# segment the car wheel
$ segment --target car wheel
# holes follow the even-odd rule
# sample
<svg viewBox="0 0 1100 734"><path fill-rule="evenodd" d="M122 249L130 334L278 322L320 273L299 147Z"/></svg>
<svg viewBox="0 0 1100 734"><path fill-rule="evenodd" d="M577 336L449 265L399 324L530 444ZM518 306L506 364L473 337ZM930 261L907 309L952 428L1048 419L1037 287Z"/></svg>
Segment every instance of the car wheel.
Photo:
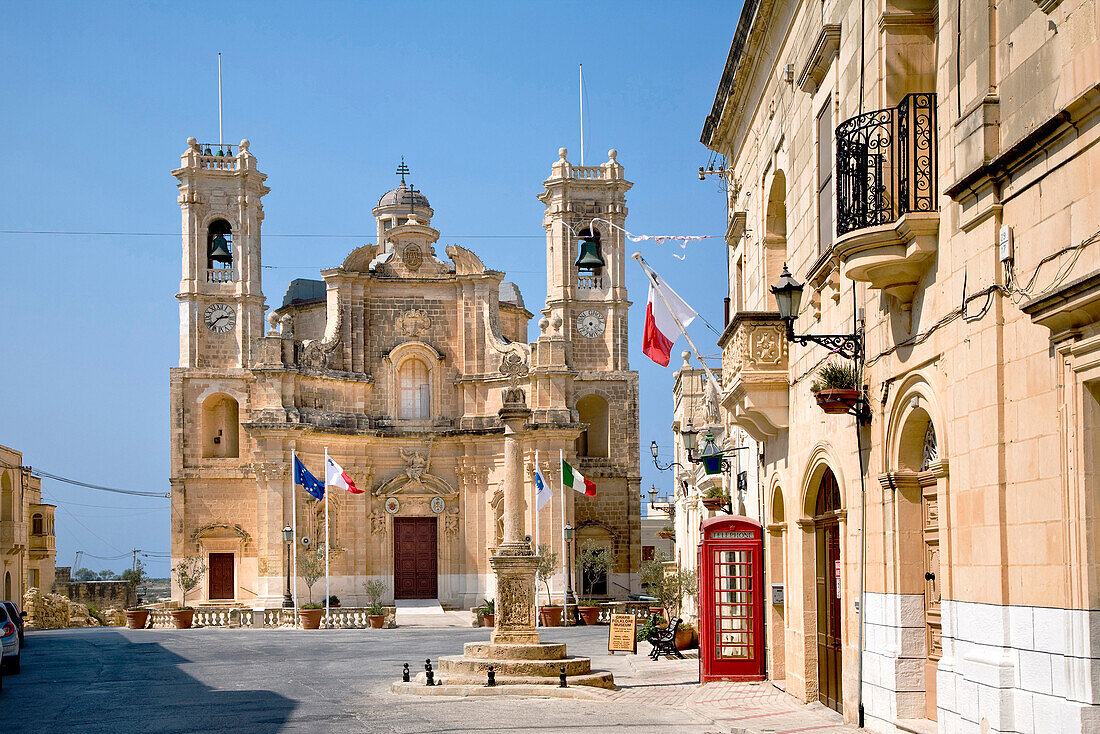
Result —
<svg viewBox="0 0 1100 734"><path fill-rule="evenodd" d="M10 658L9 663L9 672L13 674L18 674L20 671L20 659L21 655L18 654Z"/></svg>

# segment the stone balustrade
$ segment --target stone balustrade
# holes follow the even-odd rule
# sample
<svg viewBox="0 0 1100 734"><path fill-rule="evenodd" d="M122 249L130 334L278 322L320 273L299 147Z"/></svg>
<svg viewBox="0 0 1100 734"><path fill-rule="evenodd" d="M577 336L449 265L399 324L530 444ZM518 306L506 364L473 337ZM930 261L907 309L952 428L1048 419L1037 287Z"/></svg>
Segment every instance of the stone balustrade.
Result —
<svg viewBox="0 0 1100 734"><path fill-rule="evenodd" d="M600 166L570 166L570 177L574 179L595 180L606 178L606 171Z"/></svg>
<svg viewBox="0 0 1100 734"><path fill-rule="evenodd" d="M207 282L214 283L230 283L234 281L234 272L233 268L213 268L207 270Z"/></svg>

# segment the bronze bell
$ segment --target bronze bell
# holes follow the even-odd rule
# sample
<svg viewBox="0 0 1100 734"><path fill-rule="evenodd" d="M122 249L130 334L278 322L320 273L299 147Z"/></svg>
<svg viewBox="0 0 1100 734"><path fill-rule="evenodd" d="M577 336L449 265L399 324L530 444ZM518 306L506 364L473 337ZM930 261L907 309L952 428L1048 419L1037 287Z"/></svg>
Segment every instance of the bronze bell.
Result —
<svg viewBox="0 0 1100 734"><path fill-rule="evenodd" d="M581 241L580 252L574 266L580 270L587 271L594 271L604 267L605 263L600 253L600 245L598 239L585 239Z"/></svg>
<svg viewBox="0 0 1100 734"><path fill-rule="evenodd" d="M212 245L209 254L209 258L212 262L221 263L227 266L232 265L232 258L226 238L222 234L218 234L213 237Z"/></svg>

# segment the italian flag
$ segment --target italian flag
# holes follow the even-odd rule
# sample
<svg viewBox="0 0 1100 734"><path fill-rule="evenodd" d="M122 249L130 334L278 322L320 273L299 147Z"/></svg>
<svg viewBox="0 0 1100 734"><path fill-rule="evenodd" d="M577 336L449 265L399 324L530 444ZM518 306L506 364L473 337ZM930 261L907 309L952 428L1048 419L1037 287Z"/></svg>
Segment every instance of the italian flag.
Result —
<svg viewBox="0 0 1100 734"><path fill-rule="evenodd" d="M595 483L585 477L578 471L568 463L562 460L562 482L564 487L569 487L581 492L590 497L596 496L596 487Z"/></svg>

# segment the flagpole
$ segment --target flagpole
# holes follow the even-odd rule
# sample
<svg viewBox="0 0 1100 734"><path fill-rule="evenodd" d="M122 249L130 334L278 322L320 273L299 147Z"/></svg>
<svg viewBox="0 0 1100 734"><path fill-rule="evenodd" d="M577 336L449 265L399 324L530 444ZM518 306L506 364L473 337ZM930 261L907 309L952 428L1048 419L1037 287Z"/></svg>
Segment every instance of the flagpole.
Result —
<svg viewBox="0 0 1100 734"><path fill-rule="evenodd" d="M721 383L717 379L709 367L703 360L699 351L680 320L675 311L668 302L662 290L658 286L655 290L691 348L700 364L701 364L709 379L713 380L716 387L720 387ZM652 278L656 277L655 273L644 260L639 252L635 252L632 257L637 260L645 272Z"/></svg>
<svg viewBox="0 0 1100 734"><path fill-rule="evenodd" d="M564 456L563 451L559 448L559 469L562 519L561 522L563 577L563 622L567 624L568 618L568 550L565 527L567 522L565 496L564 473Z"/></svg>
<svg viewBox="0 0 1100 734"><path fill-rule="evenodd" d="M296 500L295 477L294 469L296 461L296 449L292 449L292 459L290 476L291 484L292 522L293 527L292 540L293 591L293 601L295 613L295 623L297 619L298 601L298 595L297 582L298 578L297 563L297 550L298 540L297 535Z"/></svg>
<svg viewBox="0 0 1100 734"><path fill-rule="evenodd" d="M327 623L326 627L330 626L330 622L329 618L330 612L330 602L329 553L329 516L328 499L329 495L328 488L328 449L326 445L325 450L325 475L324 492L325 536L325 567L326 587L325 614Z"/></svg>

